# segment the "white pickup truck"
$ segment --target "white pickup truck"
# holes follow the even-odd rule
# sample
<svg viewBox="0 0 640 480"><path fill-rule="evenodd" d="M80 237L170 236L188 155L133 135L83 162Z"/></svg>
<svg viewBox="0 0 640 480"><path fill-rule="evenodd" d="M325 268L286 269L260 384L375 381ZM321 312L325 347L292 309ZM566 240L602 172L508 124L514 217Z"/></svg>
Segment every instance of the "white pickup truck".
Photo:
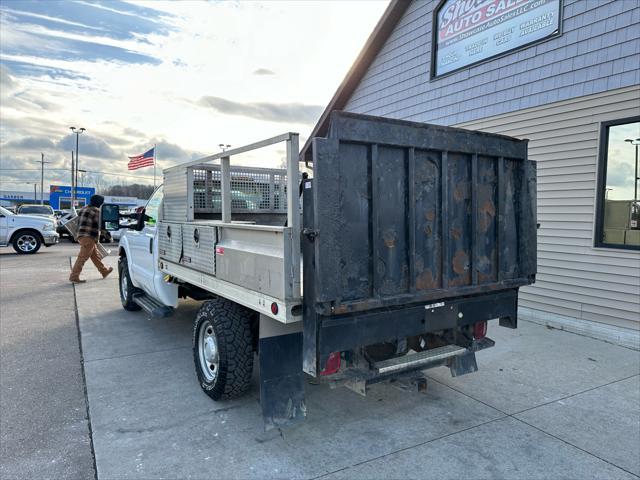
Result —
<svg viewBox="0 0 640 480"><path fill-rule="evenodd" d="M334 111L326 138L314 137L308 157L298 155L298 134L290 133L167 168L163 172L163 186L156 190L134 224L121 236L118 250L121 305L127 310L144 310L155 317L169 315L186 296L204 302L193 321L193 358L197 378L203 391L215 401L239 397L251 388L254 359L259 363L260 404L267 430L305 419L304 374L333 386L344 386L364 396L371 385L386 381L402 382L417 391L426 389L425 369L445 365L454 377L477 371L476 353L495 344L487 335L487 321L497 318L501 327L516 328L518 287L534 283L536 270L535 163L527 159L527 141L504 136ZM286 143L286 170L231 165L231 158L282 142ZM108 230L119 229L120 216L116 204L103 204L101 226ZM299 161L312 162L313 179L299 174Z"/></svg>
<svg viewBox="0 0 640 480"><path fill-rule="evenodd" d="M15 214L0 206L0 246L5 246L12 245L15 250L18 254L32 254L37 252L43 244L47 247L57 244L59 240L59 236L56 232L56 226L54 221L46 217L38 215L29 215Z"/></svg>

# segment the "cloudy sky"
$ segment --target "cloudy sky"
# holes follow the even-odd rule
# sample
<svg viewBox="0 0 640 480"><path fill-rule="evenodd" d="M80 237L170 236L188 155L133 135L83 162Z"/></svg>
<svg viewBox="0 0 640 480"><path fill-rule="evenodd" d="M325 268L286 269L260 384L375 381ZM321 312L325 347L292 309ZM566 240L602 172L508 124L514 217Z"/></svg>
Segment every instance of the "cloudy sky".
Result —
<svg viewBox="0 0 640 480"><path fill-rule="evenodd" d="M45 184L69 184L70 153L75 143L68 126L86 127L87 131L80 137L80 168L93 172L106 172L112 175L88 174L87 184L98 178L103 183L152 183L153 168L126 172L127 155L139 154L157 143L159 168L218 151L220 142L238 146L287 131L298 131L304 141L389 2L385 1L327 1L268 2L196 1L168 2L106 0L102 1L1 0L0 13L0 189L29 191L28 181L39 181L39 154L44 151L47 164Z"/></svg>

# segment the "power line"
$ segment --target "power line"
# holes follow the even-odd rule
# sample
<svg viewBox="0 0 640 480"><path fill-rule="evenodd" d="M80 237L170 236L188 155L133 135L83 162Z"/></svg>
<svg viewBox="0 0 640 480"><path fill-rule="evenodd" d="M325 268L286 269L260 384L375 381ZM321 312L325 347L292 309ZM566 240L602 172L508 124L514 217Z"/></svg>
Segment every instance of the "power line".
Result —
<svg viewBox="0 0 640 480"><path fill-rule="evenodd" d="M120 176L136 178L143 179L154 179L150 176L141 176L129 174L119 174L107 172L86 170L87 173L91 173L105 175ZM40 171L40 169L33 169L11 168L0 168L0 171ZM68 171L64 168L48 168L47 170L51 171L55 170L56 171Z"/></svg>

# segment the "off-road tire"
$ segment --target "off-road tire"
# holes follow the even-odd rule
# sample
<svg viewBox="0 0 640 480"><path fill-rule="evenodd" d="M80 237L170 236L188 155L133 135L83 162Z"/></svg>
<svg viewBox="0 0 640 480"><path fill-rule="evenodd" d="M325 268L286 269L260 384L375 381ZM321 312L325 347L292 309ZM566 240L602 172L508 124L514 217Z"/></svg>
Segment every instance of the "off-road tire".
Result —
<svg viewBox="0 0 640 480"><path fill-rule="evenodd" d="M203 303L195 318L193 334L193 353L196 372L199 383L204 392L214 400L226 400L240 397L250 389L253 366L253 341L251 327L252 311L238 304L222 298L216 298ZM213 329L217 344L218 354L218 368L216 378L212 381L208 381L202 369L202 364L200 360L200 331L206 324L210 325Z"/></svg>
<svg viewBox="0 0 640 480"><path fill-rule="evenodd" d="M139 291L132 283L128 270L128 266L126 257L120 257L118 263L119 283L119 290L121 303L124 309L128 311L136 311L141 310L141 307L133 301L133 294ZM126 292L124 291L123 282L126 282Z"/></svg>
<svg viewBox="0 0 640 480"><path fill-rule="evenodd" d="M42 238L38 232L34 230L21 230L14 234L11 242L14 249L18 254L34 254L38 252L41 247L43 243ZM26 237L28 237L31 244L35 244L36 245L29 248L32 248L28 250L21 246L21 242L24 242Z"/></svg>

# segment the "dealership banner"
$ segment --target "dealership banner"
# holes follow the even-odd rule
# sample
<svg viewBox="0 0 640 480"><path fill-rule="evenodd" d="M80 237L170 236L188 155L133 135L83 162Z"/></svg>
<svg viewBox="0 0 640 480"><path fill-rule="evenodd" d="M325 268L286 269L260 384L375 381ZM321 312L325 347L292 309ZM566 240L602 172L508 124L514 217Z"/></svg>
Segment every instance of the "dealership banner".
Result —
<svg viewBox="0 0 640 480"><path fill-rule="evenodd" d="M50 185L49 203L53 209L70 209L72 200L72 187L70 186ZM89 203L90 197L95 194L95 188L91 187L75 187L75 207L81 207Z"/></svg>
<svg viewBox="0 0 640 480"><path fill-rule="evenodd" d="M435 62L435 75L441 75L558 33L560 26L560 0L447 0L441 6L436 15L437 24L435 34L436 47Z"/></svg>

